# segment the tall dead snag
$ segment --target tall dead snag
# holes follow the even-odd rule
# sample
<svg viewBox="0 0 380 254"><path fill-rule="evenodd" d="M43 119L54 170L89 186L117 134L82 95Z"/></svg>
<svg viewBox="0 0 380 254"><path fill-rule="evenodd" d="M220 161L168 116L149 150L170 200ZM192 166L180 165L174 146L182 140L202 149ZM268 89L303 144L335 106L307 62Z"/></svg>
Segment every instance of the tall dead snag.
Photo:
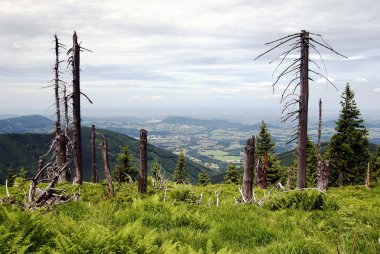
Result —
<svg viewBox="0 0 380 254"><path fill-rule="evenodd" d="M109 162L108 156L107 139L102 133L103 142L100 145L102 156L104 168L104 175L107 182L108 190L109 197L111 198L115 196L114 189L111 177Z"/></svg>
<svg viewBox="0 0 380 254"><path fill-rule="evenodd" d="M66 47L59 42L57 35L54 36L55 50L55 64L53 68L55 76L52 81L54 81L55 103L56 112L55 135L55 143L54 147L56 164L58 169L62 168L64 164L65 165L67 161L66 150L66 138L64 133L62 130L61 122L60 101L59 91L62 84L64 85L66 83L60 79L60 63L63 61L59 61L60 49ZM58 181L62 182L67 180L67 170L66 168L61 174Z"/></svg>
<svg viewBox="0 0 380 254"><path fill-rule="evenodd" d="M95 134L96 136L95 129L95 125L92 125L91 132L91 155L92 167L91 182L93 183L97 183L98 181L97 175L96 162L96 155L95 138Z"/></svg>
<svg viewBox="0 0 380 254"><path fill-rule="evenodd" d="M81 130L81 121L80 98L80 47L77 41L77 36L75 31L73 37L72 55L71 59L73 80L72 79L73 91L72 97L73 115L73 141L72 139L73 144L74 162L74 182L77 184L82 184L82 153Z"/></svg>
<svg viewBox="0 0 380 254"><path fill-rule="evenodd" d="M147 132L145 129L141 129L140 132L140 170L139 187L138 189L139 193L146 193L147 191Z"/></svg>
<svg viewBox="0 0 380 254"><path fill-rule="evenodd" d="M248 139L245 148L245 156L244 167L243 180L242 193L243 197L242 198L247 201L245 202L250 202L252 199L253 179L254 165L255 140L255 138L253 135L252 138Z"/></svg>
<svg viewBox="0 0 380 254"><path fill-rule="evenodd" d="M322 102L320 98L319 105L319 114L318 135L318 184L317 188L322 191L327 191L328 187L329 166L329 161L327 160L322 161L321 150L321 143L322 123Z"/></svg>
<svg viewBox="0 0 380 254"><path fill-rule="evenodd" d="M346 57L340 54L324 41L321 35L315 34L302 30L301 33L292 34L265 44L274 46L257 57L257 59L285 44L289 43L289 49L279 55L269 63L271 63L279 59L281 60L275 69L274 74L290 53L300 53L300 57L291 61L277 77L273 85L273 89L278 82L285 76L294 75L290 80L283 91L281 101L284 105L282 121L286 121L292 118L292 122L298 120L298 124L294 128L289 143L297 139L297 188L302 189L306 187L306 154L307 134L308 112L309 88L309 80L314 80L308 76L310 72L317 76L323 78L328 82L333 85L326 75L320 73L309 68L309 63L314 64L317 68L321 67L313 60L309 60L309 48L315 50L321 58L320 52L316 48L317 45L325 48L341 56ZM314 35L317 39L310 37L310 35ZM298 109L295 108L298 103Z"/></svg>

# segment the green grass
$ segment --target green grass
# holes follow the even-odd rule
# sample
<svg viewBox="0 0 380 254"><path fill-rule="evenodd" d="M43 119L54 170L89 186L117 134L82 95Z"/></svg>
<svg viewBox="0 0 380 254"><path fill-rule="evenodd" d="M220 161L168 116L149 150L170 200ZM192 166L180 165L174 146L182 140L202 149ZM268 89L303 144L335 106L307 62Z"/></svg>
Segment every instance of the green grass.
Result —
<svg viewBox="0 0 380 254"><path fill-rule="evenodd" d="M339 253L368 253L380 253L380 187L368 190L363 187L332 188L326 197L314 191L302 193L296 191L285 194L279 193L273 201L264 206L235 204L234 197L239 198L238 186L221 184L202 187L196 186L170 185L164 202L164 191L149 187L146 195L137 195L137 185L126 185L124 190L116 186L117 196L111 201L106 196L106 186L102 184L94 185L86 183L80 187L81 202L72 202L58 206L51 211L43 210L33 212L23 211L16 205L0 206L0 253L228 253ZM23 203L23 189L28 187L28 183L10 188L10 193L19 203ZM78 186L67 184L59 184L57 188L65 189L69 193L79 192ZM220 191L220 204L217 208L215 193ZM0 198L5 196L4 186L0 186ZM265 194L262 190L255 190L259 198ZM201 192L203 197L200 203Z"/></svg>

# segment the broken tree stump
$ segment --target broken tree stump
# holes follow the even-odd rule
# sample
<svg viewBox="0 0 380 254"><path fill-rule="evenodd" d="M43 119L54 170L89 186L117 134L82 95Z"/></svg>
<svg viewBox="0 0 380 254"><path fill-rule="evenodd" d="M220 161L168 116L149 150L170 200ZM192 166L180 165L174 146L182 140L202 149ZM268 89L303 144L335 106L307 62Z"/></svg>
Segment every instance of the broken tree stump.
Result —
<svg viewBox="0 0 380 254"><path fill-rule="evenodd" d="M141 129L140 132L140 170L139 187L138 189L139 193L146 193L147 191L147 132L145 129Z"/></svg>
<svg viewBox="0 0 380 254"><path fill-rule="evenodd" d="M111 177L110 170L108 155L107 140L107 138L102 133L103 142L100 144L103 162L104 168L104 174L107 184L109 197L112 198L115 196L114 189Z"/></svg>
<svg viewBox="0 0 380 254"><path fill-rule="evenodd" d="M249 203L252 198L253 181L254 163L255 142L255 139L253 135L252 138L248 139L245 148L245 158L244 165L243 182L242 191L243 199L247 200Z"/></svg>

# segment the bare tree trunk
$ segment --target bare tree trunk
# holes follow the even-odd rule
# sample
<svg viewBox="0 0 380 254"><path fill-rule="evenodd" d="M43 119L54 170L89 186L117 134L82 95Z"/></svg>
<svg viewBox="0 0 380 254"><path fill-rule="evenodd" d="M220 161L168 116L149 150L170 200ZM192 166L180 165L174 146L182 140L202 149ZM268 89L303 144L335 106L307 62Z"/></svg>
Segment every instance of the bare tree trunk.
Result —
<svg viewBox="0 0 380 254"><path fill-rule="evenodd" d="M243 181L242 192L244 199L248 202L250 202L252 198L253 179L254 163L255 142L255 138L253 135L252 138L248 139L245 148L245 159L244 166Z"/></svg>
<svg viewBox="0 0 380 254"><path fill-rule="evenodd" d="M40 172L42 170L43 166L43 162L44 162L42 158L39 158L38 165L38 172ZM35 180L37 181L42 181L43 177L44 178L43 174L40 174L38 178L38 179Z"/></svg>
<svg viewBox="0 0 380 254"><path fill-rule="evenodd" d="M328 187L329 169L329 161L327 160L321 162L319 168L320 168L319 173L318 185L318 189L322 191L327 191Z"/></svg>
<svg viewBox="0 0 380 254"><path fill-rule="evenodd" d="M309 88L308 83L308 77L309 45L308 46L309 38L309 33L303 30L301 34L301 56L300 79L300 90L299 113L298 140L298 144L297 183L297 188L302 189L306 187L306 159L307 133L308 111Z"/></svg>
<svg viewBox="0 0 380 254"><path fill-rule="evenodd" d="M341 172L340 171L338 180L339 182L339 187L342 188L344 186L343 181L343 172Z"/></svg>
<svg viewBox="0 0 380 254"><path fill-rule="evenodd" d="M366 175L365 180L365 184L366 188L370 189L371 188L370 179L370 163L368 162Z"/></svg>
<svg viewBox="0 0 380 254"><path fill-rule="evenodd" d="M318 142L317 140L318 156L319 156L318 159L320 163L321 161L321 141L322 125L322 102L320 98L319 103L319 116L318 133Z"/></svg>
<svg viewBox="0 0 380 254"><path fill-rule="evenodd" d="M72 59L72 63L73 85L73 93L72 97L73 103L73 130L74 134L73 138L74 166L74 182L77 184L82 184L82 153L81 130L81 117L80 94L81 94L80 89L80 46L78 45L76 32L75 31L73 36Z"/></svg>
<svg viewBox="0 0 380 254"><path fill-rule="evenodd" d="M140 171L139 186L139 190L138 188L139 193L146 193L147 191L147 132L145 129L141 129L140 132Z"/></svg>
<svg viewBox="0 0 380 254"><path fill-rule="evenodd" d="M291 165L290 166L287 179L287 188L290 189L291 189L292 183L292 178L294 174L294 171L293 164Z"/></svg>
<svg viewBox="0 0 380 254"><path fill-rule="evenodd" d="M56 34L55 36L55 53L56 59L54 69L55 76L54 81L55 100L56 114L55 142L55 155L56 161L58 168L62 168L63 165L65 165L67 160L66 155L66 147L65 136L62 131L61 122L60 102L59 91L59 85L61 81L59 77L59 65L61 61L59 59L59 52L60 44ZM59 177L58 181L60 182L67 181L67 170L64 170Z"/></svg>
<svg viewBox="0 0 380 254"><path fill-rule="evenodd" d="M115 196L114 189L111 177L109 162L108 155L107 140L106 138L102 133L103 141L100 146L101 148L103 162L104 168L104 175L107 182L108 190L109 197L111 198Z"/></svg>
<svg viewBox="0 0 380 254"><path fill-rule="evenodd" d="M91 131L92 129L91 136L91 151L92 169L92 174L91 179L92 183L97 183L98 181L96 165L96 155L95 138L96 135L95 130L95 125L92 125Z"/></svg>

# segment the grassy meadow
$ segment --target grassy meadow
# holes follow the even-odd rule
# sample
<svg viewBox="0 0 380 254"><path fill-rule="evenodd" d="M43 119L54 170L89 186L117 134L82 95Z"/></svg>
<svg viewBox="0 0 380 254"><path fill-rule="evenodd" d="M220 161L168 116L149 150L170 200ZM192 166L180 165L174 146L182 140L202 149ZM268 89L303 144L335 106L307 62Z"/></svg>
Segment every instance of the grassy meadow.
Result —
<svg viewBox="0 0 380 254"><path fill-rule="evenodd" d="M0 205L0 253L296 253L380 253L380 186L369 190L362 186L330 189L327 196L316 191L271 192L269 200L269 191L255 190L258 198L265 196L264 206L236 204L235 199L239 198L238 186L225 184L202 186L190 186L169 184L166 194L162 189L154 189L150 184L147 195L137 195L137 184L115 185L117 194L112 200L107 197L106 185L84 183L81 187L68 184L59 184L56 188L67 190L67 194L80 193L81 200L59 205L49 209L41 209L37 211L24 211L21 207L25 199L24 193L28 188L28 182L19 181L14 187L9 188L12 200L18 203ZM4 186L0 186L0 194L4 204L7 200ZM216 193L219 193L220 204L216 205Z"/></svg>

